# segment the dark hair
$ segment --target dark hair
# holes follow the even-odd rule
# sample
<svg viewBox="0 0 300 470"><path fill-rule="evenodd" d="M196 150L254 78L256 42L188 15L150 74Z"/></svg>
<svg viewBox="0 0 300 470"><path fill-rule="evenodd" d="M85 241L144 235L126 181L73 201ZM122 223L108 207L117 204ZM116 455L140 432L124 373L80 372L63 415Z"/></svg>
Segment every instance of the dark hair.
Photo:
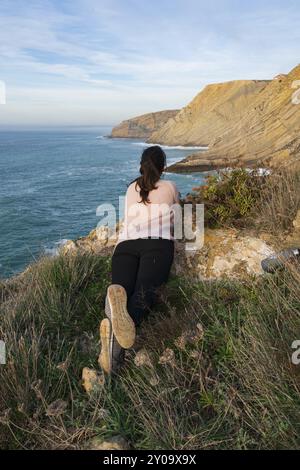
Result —
<svg viewBox="0 0 300 470"><path fill-rule="evenodd" d="M140 176L134 180L136 184L136 189L138 185L140 189L141 202L146 203L150 202L148 197L150 191L157 188L156 184L160 178L166 164L166 155L160 146L155 145L147 148L143 152L141 157L140 166Z"/></svg>

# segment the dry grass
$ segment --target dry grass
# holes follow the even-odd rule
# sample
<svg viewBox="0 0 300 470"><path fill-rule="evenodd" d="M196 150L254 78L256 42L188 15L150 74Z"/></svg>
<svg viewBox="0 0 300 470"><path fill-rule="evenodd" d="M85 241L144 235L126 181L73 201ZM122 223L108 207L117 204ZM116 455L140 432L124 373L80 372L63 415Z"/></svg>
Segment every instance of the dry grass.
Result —
<svg viewBox="0 0 300 470"><path fill-rule="evenodd" d="M257 222L263 230L276 235L291 229L292 223L300 207L300 171L294 172L286 170L281 171L273 174L267 178L266 185L260 195L258 203L254 210Z"/></svg>
<svg viewBox="0 0 300 470"><path fill-rule="evenodd" d="M109 278L109 260L100 257L72 257L40 260L22 279L2 287L1 336L5 339L8 350L8 364L0 368L0 444L1 448L83 448L91 436L98 435L106 437L121 433L137 449L206 449L299 448L300 403L299 368L291 364L292 344L300 330L300 302L299 273L293 268L275 277L270 276L243 284L234 282L188 283L175 277L169 283L162 300L140 331L139 347L147 347L152 364L138 367L134 364L135 353L131 351L127 358L126 367L117 381L108 381L103 389L88 397L81 388L81 371L84 366L96 367L98 348L98 323L103 314L103 297ZM204 336L198 335L197 322L204 326ZM180 336L188 331L188 340L185 345Z"/></svg>

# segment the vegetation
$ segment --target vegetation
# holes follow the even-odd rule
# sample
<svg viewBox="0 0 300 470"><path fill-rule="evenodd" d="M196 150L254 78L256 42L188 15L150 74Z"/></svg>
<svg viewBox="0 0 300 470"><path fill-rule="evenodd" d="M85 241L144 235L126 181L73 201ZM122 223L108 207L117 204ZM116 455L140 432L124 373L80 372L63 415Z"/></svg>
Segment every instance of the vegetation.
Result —
<svg viewBox="0 0 300 470"><path fill-rule="evenodd" d="M250 172L243 169L236 169L232 171L224 171L216 175L211 175L206 178L206 185L194 188L193 192L186 198L186 202L199 203L205 204L205 225L214 228L225 226L246 227L256 226L275 234L279 234L283 231L290 229L293 220L300 206L300 171L294 172L283 170L269 174L261 174L258 169Z"/></svg>
<svg viewBox="0 0 300 470"><path fill-rule="evenodd" d="M259 449L300 448L300 367L292 364L292 344L300 330L300 271L293 265L274 275L268 275L243 281L225 280L202 282L173 276L161 295L160 302L140 330L137 347L147 348L149 359L142 365L137 363L133 349L126 357L126 365L117 380L106 380L105 385L88 396L81 384L82 369L86 366L96 368L99 349L98 325L104 314L104 299L106 288L110 281L110 257L82 254L71 254L50 259L42 258L21 275L0 285L0 338L6 342L8 364L0 366L0 448L83 449L92 436L109 437L122 434L135 449ZM262 216L264 210L271 214L280 199L283 211L289 194L271 192L264 209L260 195L255 200ZM242 173L231 176L234 182L246 188L247 198L252 195ZM274 226L288 227L287 219L276 212Z"/></svg>

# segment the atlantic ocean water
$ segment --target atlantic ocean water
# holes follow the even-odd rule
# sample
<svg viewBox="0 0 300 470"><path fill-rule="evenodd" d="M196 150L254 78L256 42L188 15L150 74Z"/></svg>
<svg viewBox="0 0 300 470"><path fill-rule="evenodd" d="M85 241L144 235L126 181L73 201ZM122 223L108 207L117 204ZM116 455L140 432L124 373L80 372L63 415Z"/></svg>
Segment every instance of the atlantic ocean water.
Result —
<svg viewBox="0 0 300 470"><path fill-rule="evenodd" d="M0 131L0 278L5 278L20 272L31 262L43 254L53 255L65 239L74 239L88 234L98 223L100 218L96 216L96 208L101 204L107 202L117 205L119 196L125 195L127 186L138 174L140 154L147 145L137 140L105 138L111 131L111 127L99 127L95 128L73 128L26 131ZM183 196L194 187L203 183L205 174L178 175L169 173L164 177L175 181ZM192 149L165 147L168 165L192 153Z"/></svg>

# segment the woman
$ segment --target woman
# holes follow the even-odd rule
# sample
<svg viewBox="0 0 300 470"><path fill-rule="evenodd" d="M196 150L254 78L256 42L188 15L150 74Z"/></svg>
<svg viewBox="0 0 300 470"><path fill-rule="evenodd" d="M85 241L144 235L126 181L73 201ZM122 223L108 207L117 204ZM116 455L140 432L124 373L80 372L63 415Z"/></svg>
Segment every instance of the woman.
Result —
<svg viewBox="0 0 300 470"><path fill-rule="evenodd" d="M107 317L100 324L101 352L99 358L99 362L103 370L109 374L118 370L123 361L125 349L132 347L134 343L136 328L148 314L155 301L155 292L158 287L167 281L173 260L174 250L173 228L174 222L174 205L179 203L179 194L174 183L160 179L166 165L166 156L163 150L158 146L152 146L144 150L140 164L140 176L133 181L128 187L125 200L125 212L124 225L119 237L112 259L112 282L107 291L105 311Z"/></svg>

